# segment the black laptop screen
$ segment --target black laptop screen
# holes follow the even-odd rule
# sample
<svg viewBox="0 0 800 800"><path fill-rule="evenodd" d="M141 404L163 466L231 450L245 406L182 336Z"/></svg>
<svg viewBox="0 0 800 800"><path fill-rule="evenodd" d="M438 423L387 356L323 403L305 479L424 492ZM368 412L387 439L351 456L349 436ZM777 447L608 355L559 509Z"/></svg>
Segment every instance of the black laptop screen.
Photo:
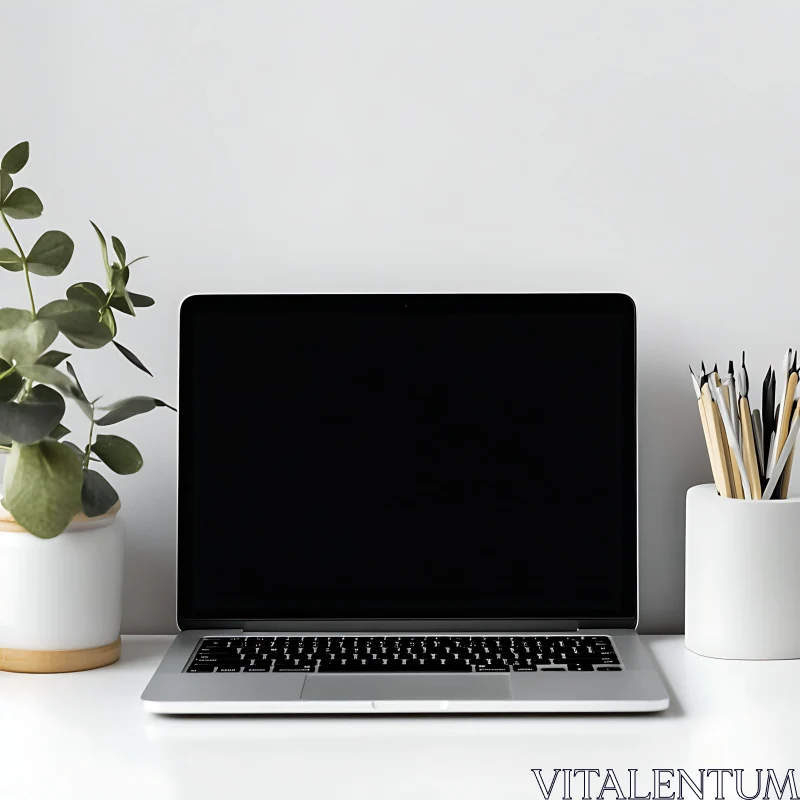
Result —
<svg viewBox="0 0 800 800"><path fill-rule="evenodd" d="M604 618L636 615L635 312L631 300L620 295L350 296L197 296L184 302L181 313L179 536L179 617L184 627L198 620L370 618Z"/></svg>

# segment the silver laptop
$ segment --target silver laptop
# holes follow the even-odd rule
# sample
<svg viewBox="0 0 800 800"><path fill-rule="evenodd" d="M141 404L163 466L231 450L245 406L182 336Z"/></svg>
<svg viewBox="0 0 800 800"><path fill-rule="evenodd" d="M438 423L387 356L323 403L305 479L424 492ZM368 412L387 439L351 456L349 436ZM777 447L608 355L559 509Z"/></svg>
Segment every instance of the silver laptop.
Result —
<svg viewBox="0 0 800 800"><path fill-rule="evenodd" d="M635 306L624 295L429 295L193 296L182 304L180 331L178 622L181 630L142 696L146 709L165 714L262 713L649 712L668 708L668 695L637 635L637 510Z"/></svg>

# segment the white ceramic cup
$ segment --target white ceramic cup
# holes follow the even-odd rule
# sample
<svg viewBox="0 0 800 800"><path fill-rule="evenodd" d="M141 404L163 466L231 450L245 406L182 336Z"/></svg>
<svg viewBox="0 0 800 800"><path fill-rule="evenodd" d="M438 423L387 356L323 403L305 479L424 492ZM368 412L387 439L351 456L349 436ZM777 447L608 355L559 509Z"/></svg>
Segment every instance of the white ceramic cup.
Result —
<svg viewBox="0 0 800 800"><path fill-rule="evenodd" d="M688 649L699 654L716 658L754 660L800 658L800 496L783 500L740 500L719 497L713 484L694 486L687 493L686 524L685 642Z"/></svg>

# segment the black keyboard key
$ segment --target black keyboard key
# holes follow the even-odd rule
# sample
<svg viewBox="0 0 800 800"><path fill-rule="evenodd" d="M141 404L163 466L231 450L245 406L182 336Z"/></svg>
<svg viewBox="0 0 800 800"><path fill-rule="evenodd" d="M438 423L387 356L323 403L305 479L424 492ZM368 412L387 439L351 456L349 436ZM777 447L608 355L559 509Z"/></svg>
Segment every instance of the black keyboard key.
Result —
<svg viewBox="0 0 800 800"><path fill-rule="evenodd" d="M306 673L315 671L315 667L308 665L300 665L294 666L276 666L272 669L273 673L288 672L293 672Z"/></svg>
<svg viewBox="0 0 800 800"><path fill-rule="evenodd" d="M498 636L407 636L273 637L269 636L231 637L214 636L202 641L188 671L246 671L341 672L501 672L566 671L567 666L587 667L570 671L592 671L592 665L612 671L621 669L609 637L567 636Z"/></svg>
<svg viewBox="0 0 800 800"><path fill-rule="evenodd" d="M623 669L619 666L598 666L596 671L620 671Z"/></svg>
<svg viewBox="0 0 800 800"><path fill-rule="evenodd" d="M318 667L319 672L346 672L359 671L360 662L346 661L336 661L328 663L323 663Z"/></svg>
<svg viewBox="0 0 800 800"><path fill-rule="evenodd" d="M568 671L594 671L594 667L590 664L584 663L572 663L567 666Z"/></svg>

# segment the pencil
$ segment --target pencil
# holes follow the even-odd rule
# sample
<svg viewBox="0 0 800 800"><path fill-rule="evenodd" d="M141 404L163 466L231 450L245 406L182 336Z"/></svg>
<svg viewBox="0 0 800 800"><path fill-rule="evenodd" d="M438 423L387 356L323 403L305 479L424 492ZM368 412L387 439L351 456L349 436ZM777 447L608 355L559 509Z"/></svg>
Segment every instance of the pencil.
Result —
<svg viewBox="0 0 800 800"><path fill-rule="evenodd" d="M736 439L735 432L731 419L732 414L727 387L722 385L716 368L712 374L712 396L718 406L725 406L719 408L723 421L724 430L723 439L727 466L733 482L733 492L732 497L743 500L745 496L741 473L732 449L732 441ZM726 413L729 425L724 422ZM731 430L727 431L730 423Z"/></svg>
<svg viewBox="0 0 800 800"><path fill-rule="evenodd" d="M724 485L720 475L717 460L714 455L709 429L709 425L704 405L699 381L690 366L690 372L694 389L696 394L699 414L710 464L715 485L718 493L723 495Z"/></svg>
<svg viewBox="0 0 800 800"><path fill-rule="evenodd" d="M737 399L737 392L733 361L729 360L728 373L722 383L727 389L729 408L734 431L737 441L741 441L739 414Z"/></svg>
<svg viewBox="0 0 800 800"><path fill-rule="evenodd" d="M757 500L762 498L760 475L755 447L755 443L750 412L749 403L746 397L741 397L740 402L742 445L744 462L751 491L751 498Z"/></svg>
<svg viewBox="0 0 800 800"><path fill-rule="evenodd" d="M792 372L789 376L786 382L786 386L783 397L776 436L775 455L775 460L779 457L788 435L791 415L793 410L793 402L794 396L798 383L798 376L797 372Z"/></svg>
<svg viewBox="0 0 800 800"><path fill-rule="evenodd" d="M780 499L786 499L788 494L793 462L797 445L791 448L781 480L781 484ZM800 417L800 402L795 401L795 405L792 424L794 425Z"/></svg>
<svg viewBox="0 0 800 800"><path fill-rule="evenodd" d="M721 419L712 399L707 375L703 375L701 389L701 397L705 411L714 462L716 463L716 470L721 482L721 496L728 498L732 497L732 479L726 461L727 450L725 443Z"/></svg>
<svg viewBox="0 0 800 800"><path fill-rule="evenodd" d="M739 404L739 409L741 425L741 437L743 456L748 479L750 486L752 499L761 499L761 489L760 476L748 396L749 390L749 381L743 355L742 367L740 371L739 388L740 395Z"/></svg>
<svg viewBox="0 0 800 800"><path fill-rule="evenodd" d="M739 475L736 495L737 499L751 499L752 495L744 464L741 449L735 433L722 389L718 385L712 388L712 393L717 402L727 438L729 449L735 459L734 468L735 466L734 478Z"/></svg>
<svg viewBox="0 0 800 800"><path fill-rule="evenodd" d="M777 460L780 454L780 450L786 435L781 433L786 421L786 433L788 433L788 418L785 400L788 388L789 374L792 355L792 350L790 347L782 360L780 378L781 376L780 392L776 398L780 404L777 408L775 425L774 429L775 433L774 445L771 449L770 456L769 477L771 478L773 474ZM791 406L788 411L791 412Z"/></svg>
<svg viewBox="0 0 800 800"><path fill-rule="evenodd" d="M769 500L774 492L780 478L783 469L794 446L800 427L800 418L795 413L795 417L791 425L784 448L777 460L773 473L763 493L763 499Z"/></svg>
<svg viewBox="0 0 800 800"><path fill-rule="evenodd" d="M761 418L763 427L762 442L764 458L764 466L763 471L766 478L770 470L770 461L771 454L770 450L774 425L774 407L775 377L774 372L770 366L765 377L762 392Z"/></svg>
<svg viewBox="0 0 800 800"><path fill-rule="evenodd" d="M752 422L760 474L763 479L764 475L764 458L763 435L763 428L761 418L761 413L759 409L752 410Z"/></svg>

